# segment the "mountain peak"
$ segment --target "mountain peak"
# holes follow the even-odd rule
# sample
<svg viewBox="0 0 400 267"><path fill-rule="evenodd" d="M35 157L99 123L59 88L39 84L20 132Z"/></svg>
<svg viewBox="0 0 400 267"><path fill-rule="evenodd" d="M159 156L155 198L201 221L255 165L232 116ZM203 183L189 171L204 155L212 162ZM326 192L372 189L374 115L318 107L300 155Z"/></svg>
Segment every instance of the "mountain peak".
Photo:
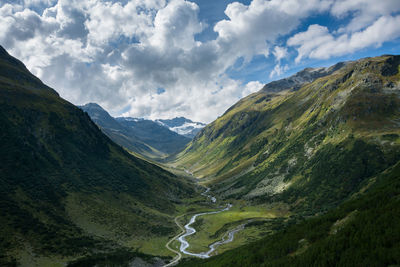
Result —
<svg viewBox="0 0 400 267"><path fill-rule="evenodd" d="M98 104L96 103L88 103L82 106L78 106L79 108L88 113L92 120L101 127L104 127L112 129L118 129L120 126L118 122L114 120L114 118L104 109Z"/></svg>
<svg viewBox="0 0 400 267"><path fill-rule="evenodd" d="M0 45L0 81L4 83L11 84L13 85L23 83L28 84L23 88L35 92L44 92L53 94L58 96L58 93L56 91L42 83L42 81L31 73L22 62L17 59L13 57Z"/></svg>
<svg viewBox="0 0 400 267"><path fill-rule="evenodd" d="M93 108L100 109L105 111L106 110L99 105L99 104L92 102L86 104L81 106L82 107L89 108Z"/></svg>
<svg viewBox="0 0 400 267"><path fill-rule="evenodd" d="M155 121L160 124L181 135L183 135L187 137L192 138L203 128L204 128L205 124L200 122L194 122L191 120L184 117L176 117L172 119L159 119Z"/></svg>
<svg viewBox="0 0 400 267"><path fill-rule="evenodd" d="M303 84L311 82L319 78L329 75L347 65L350 62L341 62L329 67L306 68L289 77L274 81L267 84L262 88L262 91L267 92L278 92L286 90L298 90Z"/></svg>

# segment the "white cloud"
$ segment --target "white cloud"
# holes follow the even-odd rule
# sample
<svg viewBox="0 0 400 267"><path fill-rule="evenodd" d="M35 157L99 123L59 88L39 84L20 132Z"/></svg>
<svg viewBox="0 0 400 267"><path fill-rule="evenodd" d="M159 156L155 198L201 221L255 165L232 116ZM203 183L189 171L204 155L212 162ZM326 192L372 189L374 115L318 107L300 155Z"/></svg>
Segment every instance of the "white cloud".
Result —
<svg viewBox="0 0 400 267"><path fill-rule="evenodd" d="M288 68L288 64L282 66L281 61L290 57L287 47L277 46L277 41L291 33L310 15L321 12L328 12L338 17L350 17L350 24L331 32L323 26L313 25L305 32L294 35L287 43L299 51L298 60L304 57L323 58L341 54L350 47L352 52L370 45L377 45L398 35L398 18L392 13L398 10L399 1L391 0L374 3L375 10L371 12L365 0L356 5L351 1L315 0L252 0L248 6L237 2L229 4L225 10L227 18L212 25L217 37L211 41L201 42L196 40L196 35L202 32L206 26L199 18L199 6L189 0L126 0L122 1L82 0L17 0L10 4L0 4L0 43L14 55L23 61L31 71L59 92L61 96L76 104L97 102L116 115L143 116L153 118L169 118L175 116L185 116L195 120L208 122L214 119L239 99L260 89L263 85L256 81L246 83L228 77L226 71L242 58L246 65L255 55L262 55L269 61L270 49L276 64L270 76L281 76ZM158 95L160 87L166 91Z"/></svg>
<svg viewBox="0 0 400 267"><path fill-rule="evenodd" d="M244 97L252 93L254 93L260 90L264 85L258 81L251 81L245 85L245 89L242 94L242 97Z"/></svg>
<svg viewBox="0 0 400 267"><path fill-rule="evenodd" d="M273 54L278 62L282 59L286 58L288 56L288 52L286 47L275 46L273 53Z"/></svg>
<svg viewBox="0 0 400 267"><path fill-rule="evenodd" d="M198 20L197 15L199 11L198 6L194 3L182 0L172 0L166 7L158 11L154 19L154 26L153 33L149 40L150 45L160 48L164 50L171 48L180 48L185 50L189 50L197 45L194 39L194 35L201 32L203 28L202 24Z"/></svg>
<svg viewBox="0 0 400 267"><path fill-rule="evenodd" d="M270 45L274 43L277 38L287 34L300 24L300 19L306 17L313 11L322 11L329 7L325 1L313 0L300 0L296 1L290 0L274 0L270 1L254 0L247 6L237 2L232 3L227 6L225 13L229 19L220 21L215 25L214 29L218 34L217 44L234 60L237 58L242 57L248 61L255 55L263 55L268 56L268 52ZM232 60L227 60L229 66L233 64Z"/></svg>
<svg viewBox="0 0 400 267"><path fill-rule="evenodd" d="M335 1L332 6L331 11L332 14L338 17L345 17L351 15L353 16L348 24L338 30L340 33L347 32L353 32L358 31L373 23L377 19L382 16L389 16L399 11L400 11L400 1L396 0L386 0L382 1L370 0L342 0L338 1Z"/></svg>
<svg viewBox="0 0 400 267"><path fill-rule="evenodd" d="M318 25L310 25L307 31L296 34L288 40L287 45L296 47L298 54L295 62L298 62L305 57L320 59L326 59L334 56L338 56L354 52L367 47L374 46L378 47L382 45L382 43L396 39L400 37L400 15L398 16L382 16L371 25L362 30L348 34L342 34L335 36L329 32L328 28Z"/></svg>
<svg viewBox="0 0 400 267"><path fill-rule="evenodd" d="M269 77L271 78L278 77L282 76L289 68L288 65L281 66L281 65L282 64L278 63L271 72Z"/></svg>
<svg viewBox="0 0 400 267"><path fill-rule="evenodd" d="M129 38L135 38L139 39L151 33L153 26L154 17L157 11L165 6L165 0L155 1L146 1L140 0L138 1L129 1L124 5L118 2L114 3L110 2L94 1L82 1L82 8L88 17L84 24L89 31L88 40L96 45L109 45L109 41L114 41L122 36ZM138 10L144 10L139 12Z"/></svg>
<svg viewBox="0 0 400 267"><path fill-rule="evenodd" d="M338 0L333 2L330 8L330 13L334 16L344 19L349 19L349 23L345 24L337 29L330 31L327 27L319 25L310 25L307 31L296 34L287 41L287 45L296 47L298 54L296 61L297 62L306 57L318 59L327 59L336 56L340 56L349 53L353 53L359 50L370 47L380 47L382 43L396 39L400 36L400 16L396 15L400 10L400 1L396 0L374 1L376 0Z"/></svg>
<svg viewBox="0 0 400 267"><path fill-rule="evenodd" d="M318 25L314 24L309 26L307 31L296 34L287 41L288 46L297 46L298 55L295 62L299 62L302 58L311 54L316 48L325 44L333 41L333 36L329 32L328 28Z"/></svg>

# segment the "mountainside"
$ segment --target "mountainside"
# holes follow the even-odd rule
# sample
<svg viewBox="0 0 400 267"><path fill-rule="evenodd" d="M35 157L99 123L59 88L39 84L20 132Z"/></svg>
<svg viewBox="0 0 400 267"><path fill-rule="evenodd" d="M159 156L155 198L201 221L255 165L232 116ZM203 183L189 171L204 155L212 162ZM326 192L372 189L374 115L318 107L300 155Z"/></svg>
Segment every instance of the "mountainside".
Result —
<svg viewBox="0 0 400 267"><path fill-rule="evenodd" d="M190 138L186 137L168 129L168 128L160 125L156 122L150 120L129 118L120 117L116 119L119 123L127 128L136 136L145 143L166 154L173 154L180 151L190 142Z"/></svg>
<svg viewBox="0 0 400 267"><path fill-rule="evenodd" d="M83 256L94 265L97 259L110 259L115 258L119 261L129 260L136 255L148 257L132 250L139 248L141 252L152 253L157 249L161 253L165 243L159 248L155 247L156 240L168 240L169 236L175 234L175 226L173 217L182 198L194 195L193 188L174 175L156 166L132 156L105 136L83 111L59 97L57 93L31 74L22 63L9 55L4 49L0 47L0 221L0 266L7 266L16 264L30 266L58 265L63 266L68 262ZM115 122L109 120L110 126ZM168 255L168 251L161 254Z"/></svg>
<svg viewBox="0 0 400 267"><path fill-rule="evenodd" d="M254 203L281 202L289 204L291 211L309 215L330 209L367 185L371 178L397 163L400 158L400 73L399 68L400 56L383 56L374 58L367 58L352 62L340 63L330 68L307 69L289 78L268 84L261 90L241 100L226 111L224 115L204 128L184 151L180 153L172 163L179 168L185 168L199 177L223 198L246 199Z"/></svg>
<svg viewBox="0 0 400 267"><path fill-rule="evenodd" d="M344 62L340 62L328 68L320 67L322 68L307 68L299 72L292 76L275 81L269 83L264 86L261 91L268 92L279 92L283 90L292 90L294 91L299 89L305 84L313 81L318 78L326 76L331 74L337 70L343 67L348 63Z"/></svg>
<svg viewBox="0 0 400 267"><path fill-rule="evenodd" d="M150 120L127 118L114 118L108 114L109 113L97 104L93 103L89 103L79 107L90 115L91 118L96 124L100 126L101 130L115 142L128 149L129 150L151 158L160 158L177 152L183 149L190 140L190 139L180 135L166 128L161 126L157 123Z"/></svg>
<svg viewBox="0 0 400 267"><path fill-rule="evenodd" d="M253 243L235 249L205 260L193 259L178 265L191 267L200 266L206 267L249 266L377 266L397 266L400 262L400 174L400 165L399 163L377 176L376 183L337 208L321 216L305 220L301 223L289 226L275 234Z"/></svg>
<svg viewBox="0 0 400 267"><path fill-rule="evenodd" d="M155 121L159 123L159 124L168 128L172 131L173 131L181 135L191 138L195 137L198 132L207 125L200 122L194 122L190 120L183 117L177 117L173 119L159 119Z"/></svg>

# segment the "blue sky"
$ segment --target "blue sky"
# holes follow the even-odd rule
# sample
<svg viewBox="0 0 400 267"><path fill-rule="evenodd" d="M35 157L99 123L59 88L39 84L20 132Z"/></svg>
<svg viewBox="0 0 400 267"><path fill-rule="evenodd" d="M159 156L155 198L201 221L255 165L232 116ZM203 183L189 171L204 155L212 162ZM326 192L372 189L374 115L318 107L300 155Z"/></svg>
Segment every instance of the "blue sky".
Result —
<svg viewBox="0 0 400 267"><path fill-rule="evenodd" d="M386 42L377 47L373 46L340 56L331 58L324 60L319 59L317 60L307 59L298 64L291 64L296 56L296 52L294 48L289 53L288 57L283 61L290 67L286 72L279 76L271 77L268 75L274 67L273 56L266 58L263 56L255 56L248 64L242 65L243 59L241 58L237 60L236 64L229 68L227 72L231 78L240 80L246 83L255 80L265 83L284 77L289 76L307 67L327 67L342 61L356 60L363 57L368 57L379 56L383 54L400 54L400 41L397 37L393 42ZM194 1L200 8L199 19L206 22L209 26L201 33L196 36L196 39L203 41L215 39L218 35L213 30L214 25L219 21L223 19L228 19L224 12L227 5L233 2L239 2L249 6L252 0L240 1L225 0L217 1L198 0ZM333 31L340 26L344 26L348 24L352 18L351 14L339 18L331 15L328 11L323 13L313 15L303 20L302 22L293 32L299 32L306 31L308 26L314 24L324 25ZM280 45L284 45L290 36L283 36L276 41Z"/></svg>
<svg viewBox="0 0 400 267"><path fill-rule="evenodd" d="M329 66L338 62L385 54L400 54L400 0L253 0L239 1L217 0L124 0L120 1L80 0L0 0L0 44L12 54L24 62L32 72L59 92L62 97L77 105L95 101L116 116L146 117L152 119L182 116L198 121L209 122L215 119L238 100L260 89L265 83L291 75L307 67Z"/></svg>
<svg viewBox="0 0 400 267"><path fill-rule="evenodd" d="M194 1L199 7L199 17L200 21L205 21L209 26L201 33L195 36L196 39L202 41L206 41L215 39L217 37L217 33L213 31L214 25L219 21L224 19L228 19L224 12L227 5L236 1L226 0L219 0L215 1L205 0L198 0ZM237 1L247 5L252 1L247 0L245 1Z"/></svg>

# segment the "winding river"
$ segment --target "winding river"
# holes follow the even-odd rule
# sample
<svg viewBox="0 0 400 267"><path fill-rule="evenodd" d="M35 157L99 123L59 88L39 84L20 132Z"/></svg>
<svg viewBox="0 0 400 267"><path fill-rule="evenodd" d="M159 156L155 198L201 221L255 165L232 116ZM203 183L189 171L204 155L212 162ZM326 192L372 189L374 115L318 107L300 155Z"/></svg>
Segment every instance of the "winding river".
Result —
<svg viewBox="0 0 400 267"><path fill-rule="evenodd" d="M205 252L198 253L194 253L187 250L190 246L186 238L187 237L196 233L196 231L191 225L195 222L197 217L206 215L215 214L229 210L233 205L228 203L227 206L221 210L209 212L200 213L193 215L188 223L184 227L186 232L177 239L180 243L180 252L184 253L184 254L201 258L209 258L212 252L214 252L218 246L228 243L233 241L235 233L236 233L244 228L244 224L237 227L229 232L223 236L221 240L209 245L209 250ZM208 197L214 203L216 202L216 198L208 194L210 190L208 187L205 192L201 194Z"/></svg>

